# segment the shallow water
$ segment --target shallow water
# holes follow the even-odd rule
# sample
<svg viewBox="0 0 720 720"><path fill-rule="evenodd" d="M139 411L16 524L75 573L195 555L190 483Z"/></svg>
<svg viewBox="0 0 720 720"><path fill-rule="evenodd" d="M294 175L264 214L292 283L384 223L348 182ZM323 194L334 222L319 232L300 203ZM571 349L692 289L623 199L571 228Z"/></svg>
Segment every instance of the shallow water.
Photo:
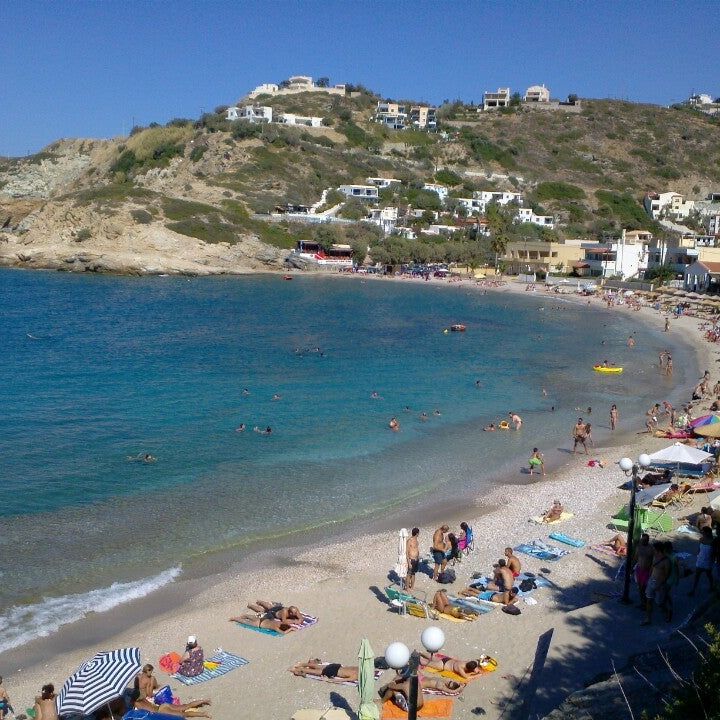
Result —
<svg viewBox="0 0 720 720"><path fill-rule="evenodd" d="M597 431L607 424L608 407L615 401L626 419L672 392L653 367L664 338L626 315L579 307L553 296L482 294L469 288L309 277L284 282L276 277L204 278L122 278L0 271L0 340L5 351L0 369L0 448L3 458L0 487L0 649L24 641L28 634L53 630L61 617L74 619L93 607L138 596L172 580L182 562L228 548L243 549L266 538L326 526L329 533L341 521L426 503L433 497L471 497L501 472L519 472L534 445L546 451L565 446L579 406L590 406ZM505 418L512 409L526 420L522 432L482 433L482 425ZM607 358L627 368L619 378L592 373L592 363ZM686 356L675 353L675 386L682 384ZM147 451L158 458L156 463L131 462L127 458ZM455 321L468 325L466 334L441 331ZM255 425L274 428L269 438L251 431ZM386 427L392 415L401 421L397 434ZM633 350L625 342L632 331L638 340Z"/></svg>

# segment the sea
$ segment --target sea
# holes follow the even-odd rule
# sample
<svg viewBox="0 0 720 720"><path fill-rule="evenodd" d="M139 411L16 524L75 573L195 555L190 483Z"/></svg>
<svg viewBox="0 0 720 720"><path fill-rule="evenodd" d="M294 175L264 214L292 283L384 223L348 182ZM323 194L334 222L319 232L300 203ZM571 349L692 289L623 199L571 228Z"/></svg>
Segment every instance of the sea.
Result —
<svg viewBox="0 0 720 720"><path fill-rule="evenodd" d="M479 291L462 283L362 281L357 278L297 276L289 283L278 276L214 277L118 277L0 269L0 652L56 631L62 625L143 596L179 579L189 566L201 564L220 552L239 558L251 547L310 532L331 536L359 519L389 518L401 508L419 511L440 499L471 500L501 477L521 482L533 446L548 454L566 449L578 414L594 423L596 439L608 434L608 408L615 402L626 427L656 401L671 398L698 373L690 348L676 348L672 384L655 367L666 337L638 321L634 313L610 313L540 292L514 295ZM484 425L506 419L512 410L525 420L521 432L482 432ZM591 366L606 359L626 368L619 377L594 373ZM453 323L464 323L467 332L444 332ZM394 416L401 424L397 433L387 427Z"/></svg>

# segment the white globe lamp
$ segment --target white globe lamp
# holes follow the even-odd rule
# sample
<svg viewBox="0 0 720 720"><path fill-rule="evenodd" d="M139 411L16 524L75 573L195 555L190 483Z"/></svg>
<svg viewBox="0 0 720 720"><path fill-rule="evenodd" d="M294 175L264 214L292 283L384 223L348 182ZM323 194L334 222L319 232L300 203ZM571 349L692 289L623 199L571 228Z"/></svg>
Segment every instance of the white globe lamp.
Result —
<svg viewBox="0 0 720 720"><path fill-rule="evenodd" d="M632 460L624 456L619 462L619 466L624 472L628 472L632 470L633 464Z"/></svg>
<svg viewBox="0 0 720 720"><path fill-rule="evenodd" d="M445 633L438 627L434 626L430 626L423 631L421 635L421 642L425 649L431 653L434 653L438 651L443 647L445 640Z"/></svg>
<svg viewBox="0 0 720 720"><path fill-rule="evenodd" d="M638 462L641 467L645 468L649 467L651 463L651 459L649 455L645 453L639 455Z"/></svg>
<svg viewBox="0 0 720 720"><path fill-rule="evenodd" d="M386 661L389 666L395 669L399 669L407 666L410 659L410 651L406 645L400 642L393 642L386 648L384 656Z"/></svg>

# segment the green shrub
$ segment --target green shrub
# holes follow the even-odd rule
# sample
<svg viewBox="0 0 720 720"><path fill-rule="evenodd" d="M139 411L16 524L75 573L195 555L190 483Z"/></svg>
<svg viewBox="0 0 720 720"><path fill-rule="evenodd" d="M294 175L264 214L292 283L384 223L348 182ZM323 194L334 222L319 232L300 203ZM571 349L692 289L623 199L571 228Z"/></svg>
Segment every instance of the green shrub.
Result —
<svg viewBox="0 0 720 720"><path fill-rule="evenodd" d="M370 135L357 125L350 121L342 123L338 128L339 132L345 135L350 146L357 147L367 147L372 143L373 139Z"/></svg>
<svg viewBox="0 0 720 720"><path fill-rule="evenodd" d="M436 172L434 177L436 182L452 187L462 184L463 181L460 175L450 170L444 169Z"/></svg>
<svg viewBox="0 0 720 720"><path fill-rule="evenodd" d="M235 230L231 227L221 222L217 215L207 219L189 219L166 224L167 228L177 233L197 238L207 243L215 243L224 242L232 244L237 241L237 236Z"/></svg>
<svg viewBox="0 0 720 720"><path fill-rule="evenodd" d="M353 220L359 220L365 218L367 215L367 209L363 202L356 198L350 198L343 206L338 213L340 217Z"/></svg>
<svg viewBox="0 0 720 720"><path fill-rule="evenodd" d="M553 182L543 182L538 185L534 193L535 198L540 202L550 200L580 200L586 197L585 192L579 187L560 181Z"/></svg>
<svg viewBox="0 0 720 720"><path fill-rule="evenodd" d="M88 240L93 236L89 228L84 227L77 231L75 237L76 241L81 242Z"/></svg>
<svg viewBox="0 0 720 720"><path fill-rule="evenodd" d="M136 209L131 211L131 215L136 222L140 224L149 224L152 220L152 215L145 210L141 209Z"/></svg>
<svg viewBox="0 0 720 720"><path fill-rule="evenodd" d="M648 219L644 210L632 196L626 193L616 193L606 190L597 190L595 194L597 198L602 204L597 211L599 215L614 216L621 225L628 229L639 229L648 226Z"/></svg>
<svg viewBox="0 0 720 720"><path fill-rule="evenodd" d="M216 212L215 207L201 203L183 200L175 198L162 197L162 208L165 215L168 219L178 221L187 220L199 216Z"/></svg>

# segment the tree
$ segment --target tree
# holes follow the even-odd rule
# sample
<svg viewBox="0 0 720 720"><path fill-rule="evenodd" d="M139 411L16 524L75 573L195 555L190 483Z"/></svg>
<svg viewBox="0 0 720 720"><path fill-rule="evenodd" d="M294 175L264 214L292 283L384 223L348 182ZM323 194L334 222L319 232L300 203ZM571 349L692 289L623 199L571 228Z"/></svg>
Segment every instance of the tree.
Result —
<svg viewBox="0 0 720 720"><path fill-rule="evenodd" d="M317 80L316 85L318 87L325 88L329 87L329 78L327 77L322 77Z"/></svg>
<svg viewBox="0 0 720 720"><path fill-rule="evenodd" d="M522 99L522 95L518 92L516 92L512 94L510 101L510 107L516 107L520 106Z"/></svg>
<svg viewBox="0 0 720 720"><path fill-rule="evenodd" d="M661 265L649 269L645 274L646 279L658 281L659 285L662 285L666 282L674 279L676 275L676 271L667 265Z"/></svg>
<svg viewBox="0 0 720 720"><path fill-rule="evenodd" d="M313 232L313 238L321 247L324 251L328 251L333 244L337 244L340 238L337 229L328 224L323 224L316 227Z"/></svg>

